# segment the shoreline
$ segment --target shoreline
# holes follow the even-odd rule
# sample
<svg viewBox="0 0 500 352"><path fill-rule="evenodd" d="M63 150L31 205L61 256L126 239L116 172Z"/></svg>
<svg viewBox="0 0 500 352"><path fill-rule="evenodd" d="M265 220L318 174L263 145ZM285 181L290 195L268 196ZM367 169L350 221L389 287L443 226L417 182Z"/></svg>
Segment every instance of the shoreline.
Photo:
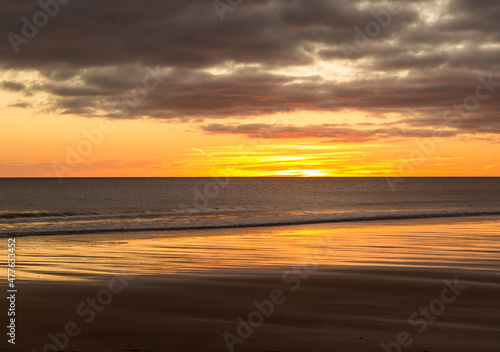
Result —
<svg viewBox="0 0 500 352"><path fill-rule="evenodd" d="M388 221L405 221L443 219L457 219L466 221L470 221L476 219L482 219L487 221L492 218L500 218L500 211L464 211L460 212L416 214L399 214L377 215L361 217L333 219L315 219L279 222L212 225L207 225L168 227L163 227L125 228L66 230L62 233L57 233L58 231L49 230L45 231L38 231L35 233L13 233L8 236L1 235L5 238L12 237L20 238L24 237L85 235L100 234L98 235L125 233L142 233L144 232L157 233L193 231L218 230L222 231L232 229L236 230L241 229L266 228L280 228L294 226L325 225L336 224L345 225L349 224L366 223L370 224Z"/></svg>
<svg viewBox="0 0 500 352"><path fill-rule="evenodd" d="M277 270L281 267L292 267L296 265L306 265L312 261L323 267L374 266L471 269L500 271L500 266L497 259L500 255L500 232L496 218L457 218L444 221L440 219L425 219L406 221L385 221L365 223L300 225L277 228L265 228L210 230L154 233L98 234L75 236L43 236L19 238L16 244L20 278L24 280L90 280L122 271L144 276L171 274L191 274L243 269L258 272ZM0 247L6 246L6 240Z"/></svg>
<svg viewBox="0 0 500 352"><path fill-rule="evenodd" d="M206 352L360 352L409 351L497 352L500 348L500 303L499 230L496 218L457 219L431 219L341 225L329 224L267 228L211 230L156 234L150 233L72 236L27 237L16 241L17 275L16 349L24 351L125 352L201 351Z"/></svg>

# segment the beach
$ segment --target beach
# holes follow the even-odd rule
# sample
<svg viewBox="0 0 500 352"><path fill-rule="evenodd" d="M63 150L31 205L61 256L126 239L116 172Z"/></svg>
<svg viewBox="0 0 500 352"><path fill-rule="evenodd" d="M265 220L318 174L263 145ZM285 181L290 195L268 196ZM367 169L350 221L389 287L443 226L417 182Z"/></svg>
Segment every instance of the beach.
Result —
<svg viewBox="0 0 500 352"><path fill-rule="evenodd" d="M18 278L17 350L28 351L154 351L469 351L498 351L500 347L500 305L497 299L500 293L498 217L478 217L341 224L325 224L260 228L91 235L81 236L38 236L17 238Z"/></svg>
<svg viewBox="0 0 500 352"><path fill-rule="evenodd" d="M294 293L283 284L279 276L254 276L169 278L165 277L137 278L88 324L83 321L88 316L79 316L75 310L88 297L94 297L107 283L60 283L32 282L21 285L23 296L19 319L19 347L34 348L39 352L44 344L51 343L47 333L57 334L64 330L68 321L77 321L82 331L78 336L69 340L67 351L229 351L222 334L228 332L237 337L238 317L245 319L257 308L251 302L268 300L271 290L282 289L286 299L262 325L255 327L252 334L234 347L234 351L383 351L379 344L395 342L402 331L408 331L414 340L404 351L499 351L498 296L500 292L498 276L452 271L420 271L348 270L337 272L323 272L310 278ZM456 276L467 288L422 334L417 333L420 326L409 325L409 316L439 297L445 285L443 277L454 280Z"/></svg>
<svg viewBox="0 0 500 352"><path fill-rule="evenodd" d="M500 0L169 0L72 1L68 0L1 0L0 21L4 39L0 50L0 269L2 282L0 352L500 352Z"/></svg>

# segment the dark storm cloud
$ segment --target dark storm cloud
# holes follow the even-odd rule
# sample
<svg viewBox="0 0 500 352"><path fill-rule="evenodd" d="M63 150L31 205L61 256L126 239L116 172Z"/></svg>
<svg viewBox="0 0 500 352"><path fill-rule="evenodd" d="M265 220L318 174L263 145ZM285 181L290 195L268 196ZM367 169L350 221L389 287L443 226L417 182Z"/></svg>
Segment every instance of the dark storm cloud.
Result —
<svg viewBox="0 0 500 352"><path fill-rule="evenodd" d="M211 1L201 0L172 0L168 1L146 0L111 0L107 1L89 0L85 1L73 1L66 5L61 5L59 12L46 26L39 29L39 33L27 43L19 45L20 55L15 55L7 40L3 43L0 55L0 63L8 67L33 67L38 68L62 63L77 67L108 65L139 62L152 65L191 67L205 67L229 60L242 63L263 63L275 65L304 64L311 62L311 56L301 47L311 41L335 43L351 34L352 26L364 23L370 19L370 12L356 9L349 0L329 1L324 0L294 1L282 0L254 1L246 3L230 14L225 22L221 23ZM19 0L12 4L3 4L0 19L5 35L9 32L21 34L22 16L30 17L41 9L35 1Z"/></svg>
<svg viewBox="0 0 500 352"><path fill-rule="evenodd" d="M263 73L256 71L252 73L247 70L223 77L207 73L199 70L177 69L167 71L161 75L162 84L149 92L146 98L131 109L129 117L144 116L163 118L180 118L184 116L197 117L221 117L255 115L259 114L270 113L286 101L280 88L283 84L291 81L293 77ZM92 116L92 112L103 107L109 107L117 103L117 108L130 102L130 96L138 82L142 82L144 71L132 69L117 70L113 69L109 71L98 69L99 74L91 70L78 77L83 82L77 86L67 82L53 82L32 87L34 91L50 92L57 99L50 107L64 113L77 113ZM108 116L114 116L114 112L110 110Z"/></svg>
<svg viewBox="0 0 500 352"><path fill-rule="evenodd" d="M77 76L79 83L75 85L73 77L27 87L23 90L30 94L40 91L50 93L54 98L47 107L60 113L96 116L100 114L99 109L105 109L104 115L109 117L120 116L115 110L129 104L130 110L128 117L148 116L155 118L214 118L241 117L273 113L286 103L290 110L323 111L337 111L345 108L382 114L392 112L409 115L418 113L419 119L412 120L408 117L408 121L418 126L441 125L444 113L456 104L462 104L466 96L475 96L475 89L480 83L477 77L469 75L460 75L436 71L434 76L421 73L402 79L394 78L364 79L334 84L317 76L300 77L289 75L261 72L258 68L237 70L227 75L214 75L201 70L187 69L171 69L161 74L162 83L137 104L130 104L131 91L143 79L144 71L136 67L118 69L89 69ZM495 99L493 91L490 99L480 102L480 109L472 114L476 117L489 115L496 116L500 108L500 99ZM498 87L492 87L500 93L500 77L495 76L492 80Z"/></svg>
<svg viewBox="0 0 500 352"><path fill-rule="evenodd" d="M12 91L17 92L21 91L25 89L25 85L21 83L17 82L9 81L5 81L0 84L0 86L1 88L8 91Z"/></svg>
<svg viewBox="0 0 500 352"><path fill-rule="evenodd" d="M285 103L292 109L312 111L360 110L379 118L390 112L402 113L405 131L396 126L367 131L328 128L309 134L297 131L289 133L299 136L325 133L334 139L341 133L352 135L354 139L391 136L412 137L425 136L428 129L443 127L443 113L475 93L479 74L483 77L500 71L500 2L452 0L442 9L433 1L401 1L401 12L390 15L390 20L379 33L346 59L342 44L355 46L356 28L364 32L366 24L387 11L396 1L304 0L259 0L245 1L231 12L227 12L222 23L210 0L147 0L71 1L66 5L60 5L59 12L26 43L19 44L19 54L15 53L7 37L8 33L21 34L23 15L30 19L41 8L36 1L18 0L0 4L0 24L4 37L0 49L0 67L11 71L31 69L39 71L41 79L34 83L7 80L1 83L0 88L26 95L26 101L17 101L18 106L29 106L29 95L42 92L51 96L43 108L61 113L94 116L123 117L119 110L127 109L126 117L148 117L160 119L236 118L271 113ZM480 106L470 119L465 120L448 135L467 133L498 133L499 87L495 86L490 98L480 101ZM142 83L148 67L161 71L162 82L138 102L129 100L133 90ZM320 59L350 68L356 75L342 80L310 70ZM294 73L299 66L311 71L308 77ZM212 130L211 133L230 133L223 130ZM494 75L495 82L500 82L500 77Z"/></svg>
<svg viewBox="0 0 500 352"><path fill-rule="evenodd" d="M500 37L500 3L495 0L477 0L473 1L465 0L454 0L449 3L448 12L454 16L437 26L439 29L456 32L464 32L481 33L489 39L494 39L498 40Z"/></svg>
<svg viewBox="0 0 500 352"><path fill-rule="evenodd" d="M294 126L283 126L267 124L252 124L234 125L210 124L201 127L204 132L215 134L234 134L245 135L251 138L270 138L277 139L318 138L327 139L326 142L362 142L379 139L392 138L422 138L433 137L438 134L442 137L448 137L457 135L459 133L452 131L439 131L427 129L421 129L407 130L395 127L380 129L365 130L352 128L348 128L342 125L329 124L317 125L311 125L298 127Z"/></svg>

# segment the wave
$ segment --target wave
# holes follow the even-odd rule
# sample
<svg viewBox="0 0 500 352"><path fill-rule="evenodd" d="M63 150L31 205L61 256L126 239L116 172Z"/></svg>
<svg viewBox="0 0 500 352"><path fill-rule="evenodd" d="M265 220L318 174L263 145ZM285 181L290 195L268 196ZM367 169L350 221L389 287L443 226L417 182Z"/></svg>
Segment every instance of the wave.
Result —
<svg viewBox="0 0 500 352"><path fill-rule="evenodd" d="M251 216L227 218L214 217L210 218L198 217L176 220L168 219L155 225L143 221L120 224L118 216L114 222L93 222L69 228L62 223L54 228L46 229L29 227L20 231L0 231L0 237L44 236L51 235L67 235L126 232L170 231L189 230L221 229L297 225L328 223L357 222L393 220L427 219L434 218L469 217L486 216L500 216L500 210L449 210L447 211L401 211L367 212L324 213L304 214L266 215L255 213ZM48 216L65 217L75 216L69 212L53 213L46 213L38 212L40 218L46 216L40 214L49 214ZM134 211L134 217L146 220ZM80 211L77 215L83 215ZM97 213L85 213L88 215Z"/></svg>
<svg viewBox="0 0 500 352"><path fill-rule="evenodd" d="M149 210L140 210L136 209L124 210L122 209L118 210L100 209L91 211L79 210L49 211L8 211L0 212L0 223L14 222L18 220L22 221L32 219L34 220L69 219L90 217L97 218L149 218L161 216L178 215L207 214L219 213L242 212L249 211L248 209L241 207L216 208L180 208Z"/></svg>
<svg viewBox="0 0 500 352"><path fill-rule="evenodd" d="M75 212L71 211L57 212L49 212L37 211L31 212L28 211L24 212L6 212L0 213L0 219L26 219L33 218L62 217L67 217L79 215L99 215L99 213L93 212Z"/></svg>

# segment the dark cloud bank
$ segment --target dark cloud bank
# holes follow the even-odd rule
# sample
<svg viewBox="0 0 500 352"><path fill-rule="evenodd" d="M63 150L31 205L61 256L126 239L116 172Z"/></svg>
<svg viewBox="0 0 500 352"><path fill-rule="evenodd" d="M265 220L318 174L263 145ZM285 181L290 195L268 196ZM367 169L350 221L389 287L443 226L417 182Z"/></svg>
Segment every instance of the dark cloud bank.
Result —
<svg viewBox="0 0 500 352"><path fill-rule="evenodd" d="M271 113L286 103L290 109L317 111L361 110L375 117L373 129L352 129L332 124L305 128L292 127L275 138L314 136L332 140L347 139L365 140L390 136L415 137L428 135L432 129L444 128L443 135L500 133L500 74L500 2L495 0L449 0L443 8L435 1L401 2L399 13L388 12L394 1L305 0L246 0L232 10L224 13L224 21L220 20L211 0L112 0L60 1L45 25L32 31L22 29L26 22L44 21L44 17L32 18L47 4L56 4L55 0L30 1L17 0L0 4L0 22L3 38L0 48L0 65L3 71L37 70L43 78L36 82L24 82L21 78L7 79L0 83L0 89L21 94L26 98L12 105L30 107L30 96L38 92L50 93L51 98L43 108L61 113L122 118L146 117L169 120L206 119L204 130L210 133L240 133L251 135L245 122L240 126L221 126L220 119ZM357 74L350 79L339 79L316 72L311 67L318 62L344 65ZM366 25L378 18L381 25L378 35L365 37L363 46L356 45L357 28L366 34ZM487 82L478 92L486 99L477 99L479 104L473 111L455 107L471 96L475 97L481 80ZM148 68L159 73L161 83L152 89L137 91L148 74ZM401 113L401 120L382 127L380 117L391 112ZM473 112L456 125L442 119L450 108L457 117ZM357 48L347 59L343 44ZM307 76L295 74L300 67L311 68Z"/></svg>

